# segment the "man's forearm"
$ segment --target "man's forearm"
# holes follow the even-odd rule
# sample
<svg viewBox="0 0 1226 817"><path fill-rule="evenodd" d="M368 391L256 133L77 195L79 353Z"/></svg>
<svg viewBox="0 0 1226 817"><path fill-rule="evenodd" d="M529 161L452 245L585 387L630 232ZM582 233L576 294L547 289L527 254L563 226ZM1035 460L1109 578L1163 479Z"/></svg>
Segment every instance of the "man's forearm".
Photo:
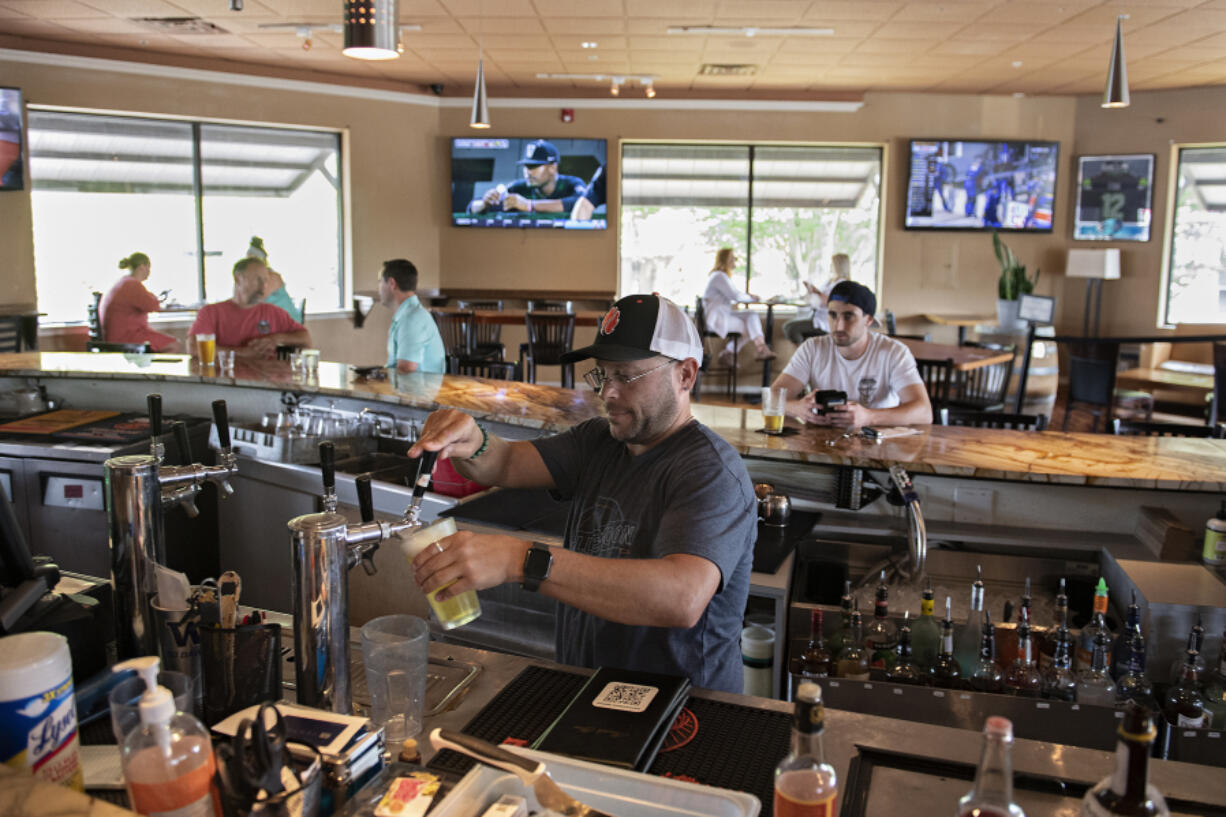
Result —
<svg viewBox="0 0 1226 817"><path fill-rule="evenodd" d="M308 330L303 329L297 331L278 333L272 335L278 345L296 345L308 347L311 345L311 337Z"/></svg>
<svg viewBox="0 0 1226 817"><path fill-rule="evenodd" d="M914 400L892 408L872 409L870 417L872 425L910 425L929 424L933 422L933 414L930 404L922 400Z"/></svg>
<svg viewBox="0 0 1226 817"><path fill-rule="evenodd" d="M473 451L464 457L453 456L450 461L461 476L483 485L501 485L510 455L510 444L505 440L487 432L485 439L474 441ZM485 443L485 450L480 452L480 446Z"/></svg>

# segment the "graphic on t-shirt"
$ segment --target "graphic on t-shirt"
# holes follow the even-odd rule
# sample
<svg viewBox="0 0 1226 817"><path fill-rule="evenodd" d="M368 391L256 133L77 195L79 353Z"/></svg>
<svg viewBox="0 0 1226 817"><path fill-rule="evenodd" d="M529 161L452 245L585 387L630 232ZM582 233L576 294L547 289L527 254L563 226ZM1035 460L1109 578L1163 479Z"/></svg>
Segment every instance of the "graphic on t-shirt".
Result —
<svg viewBox="0 0 1226 817"><path fill-rule="evenodd" d="M270 333L271 329L269 321L265 319L261 319L258 324L258 330L261 335Z"/></svg>
<svg viewBox="0 0 1226 817"><path fill-rule="evenodd" d="M577 522L574 542L576 551L600 557L617 558L628 556L638 529L638 521L626 517L617 501L607 497L598 497L592 504L583 510Z"/></svg>
<svg viewBox="0 0 1226 817"><path fill-rule="evenodd" d="M873 398L876 393L878 382L876 378L872 377L865 377L860 379L858 388L859 398L858 402L863 405L871 405Z"/></svg>

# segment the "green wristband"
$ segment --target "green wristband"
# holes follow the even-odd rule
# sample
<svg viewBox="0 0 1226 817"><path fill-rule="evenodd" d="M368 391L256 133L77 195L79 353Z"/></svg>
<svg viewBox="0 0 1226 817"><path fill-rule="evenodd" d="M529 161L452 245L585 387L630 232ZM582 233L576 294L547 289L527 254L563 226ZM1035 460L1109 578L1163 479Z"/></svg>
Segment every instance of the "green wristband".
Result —
<svg viewBox="0 0 1226 817"><path fill-rule="evenodd" d="M482 434L482 442L480 446L473 454L468 457L469 460L474 460L483 454L487 450L489 442L489 437L485 429L478 424L478 427Z"/></svg>

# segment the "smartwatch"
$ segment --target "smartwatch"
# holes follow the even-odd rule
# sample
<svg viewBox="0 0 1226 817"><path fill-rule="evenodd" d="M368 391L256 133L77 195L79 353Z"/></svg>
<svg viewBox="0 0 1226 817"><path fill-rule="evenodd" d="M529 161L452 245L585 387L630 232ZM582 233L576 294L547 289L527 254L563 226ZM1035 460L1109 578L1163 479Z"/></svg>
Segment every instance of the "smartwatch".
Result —
<svg viewBox="0 0 1226 817"><path fill-rule="evenodd" d="M549 547L534 543L527 551L523 564L523 576L522 587L526 590L534 592L538 591L541 583L549 577L553 561L553 557Z"/></svg>

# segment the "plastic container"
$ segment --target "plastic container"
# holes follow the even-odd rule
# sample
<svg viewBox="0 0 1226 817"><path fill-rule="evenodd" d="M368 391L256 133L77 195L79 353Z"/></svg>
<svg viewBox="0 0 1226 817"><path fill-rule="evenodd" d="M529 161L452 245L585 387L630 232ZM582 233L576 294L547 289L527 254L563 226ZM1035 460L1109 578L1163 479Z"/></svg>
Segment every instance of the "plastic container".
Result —
<svg viewBox="0 0 1226 817"><path fill-rule="evenodd" d="M759 800L751 794L707 786L584 762L553 754L516 748L516 753L545 762L550 774L566 793L586 805L619 817L756 817L762 808ZM430 817L477 817L507 794L523 797L528 801L529 813L543 811L532 790L524 785L516 776L478 763L430 813Z"/></svg>
<svg viewBox="0 0 1226 817"><path fill-rule="evenodd" d="M79 745L71 657L67 639L60 635L46 632L31 632L0 638L0 763L27 770L37 778L48 782L65 784L83 792L84 780L79 755Z"/></svg>
<svg viewBox="0 0 1226 817"><path fill-rule="evenodd" d="M1203 544L1202 559L1205 564L1215 566L1226 564L1226 501L1223 501L1217 515L1208 519L1206 523Z"/></svg>
<svg viewBox="0 0 1226 817"><path fill-rule="evenodd" d="M741 649L743 665L743 694L769 698L773 696L771 691L775 635L772 629L757 625L751 625L742 629L741 642Z"/></svg>

